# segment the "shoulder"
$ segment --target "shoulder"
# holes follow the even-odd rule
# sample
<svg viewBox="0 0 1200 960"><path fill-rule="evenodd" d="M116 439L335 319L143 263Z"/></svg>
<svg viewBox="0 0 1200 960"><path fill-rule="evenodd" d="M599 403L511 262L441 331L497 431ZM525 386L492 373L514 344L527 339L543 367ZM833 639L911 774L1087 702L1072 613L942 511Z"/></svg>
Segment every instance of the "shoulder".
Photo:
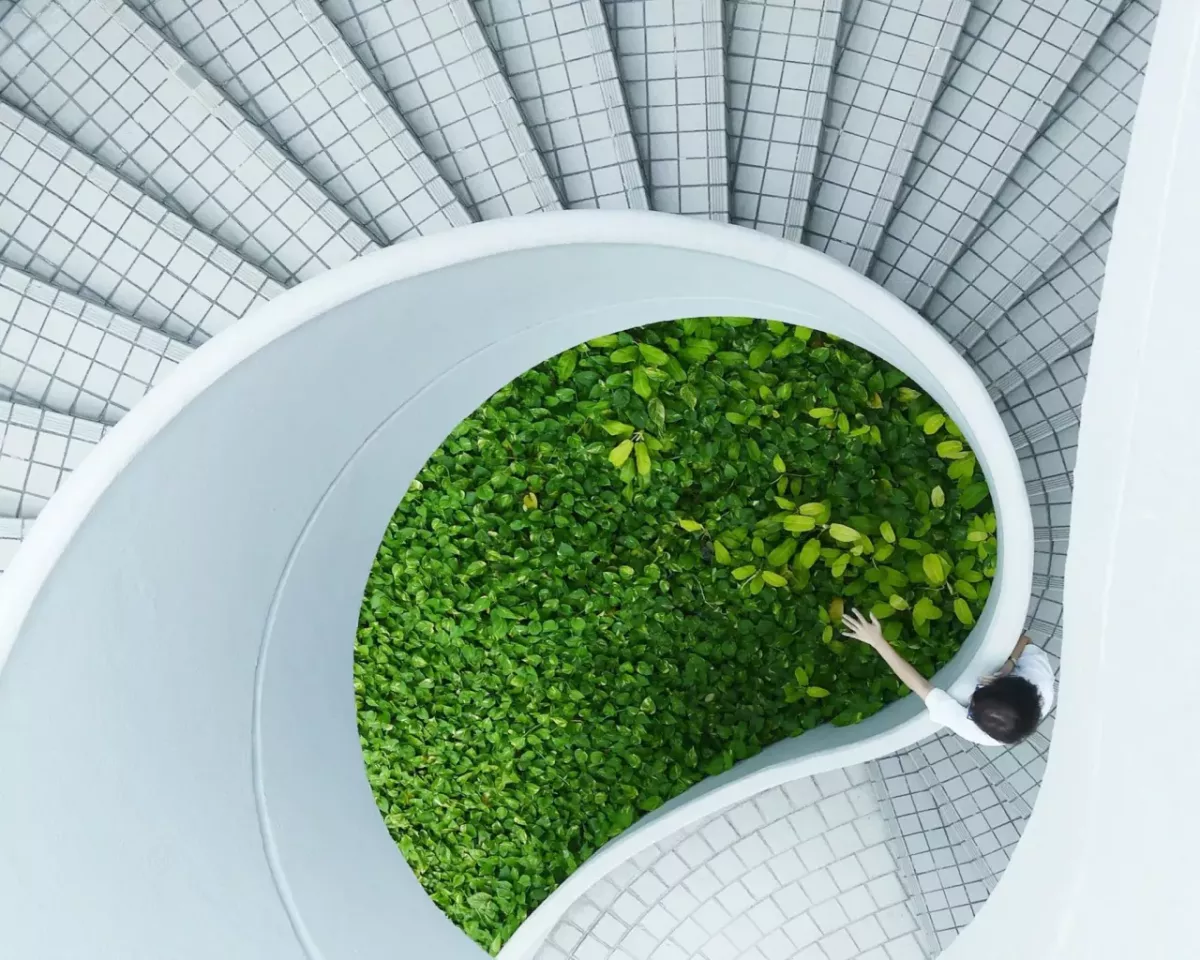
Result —
<svg viewBox="0 0 1200 960"><path fill-rule="evenodd" d="M1048 654L1040 647L1029 645L1023 651L1012 673L1027 680L1037 688L1042 701L1042 713L1043 717L1048 713L1053 705L1055 696L1055 679L1053 665Z"/></svg>
<svg viewBox="0 0 1200 960"><path fill-rule="evenodd" d="M956 700L943 689L933 688L924 702L931 718L941 726L945 727L967 740L983 745L997 745L996 741L983 732L969 717L967 707Z"/></svg>

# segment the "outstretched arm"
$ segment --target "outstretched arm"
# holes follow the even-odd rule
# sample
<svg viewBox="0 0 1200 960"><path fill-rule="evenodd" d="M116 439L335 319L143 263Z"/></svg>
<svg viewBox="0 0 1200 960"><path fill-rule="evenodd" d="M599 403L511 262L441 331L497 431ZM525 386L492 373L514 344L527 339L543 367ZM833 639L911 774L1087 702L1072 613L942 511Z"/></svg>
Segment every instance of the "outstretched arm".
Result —
<svg viewBox="0 0 1200 960"><path fill-rule="evenodd" d="M1032 641L1027 635L1023 635L1018 641L1011 654L1005 662L1003 666L996 676L1006 676L1013 670L1025 649Z"/></svg>
<svg viewBox="0 0 1200 960"><path fill-rule="evenodd" d="M924 701L933 689L932 685L888 643L882 632L879 620L873 614L869 620L856 609L843 617L844 634L870 646L878 652L902 683L915 693Z"/></svg>

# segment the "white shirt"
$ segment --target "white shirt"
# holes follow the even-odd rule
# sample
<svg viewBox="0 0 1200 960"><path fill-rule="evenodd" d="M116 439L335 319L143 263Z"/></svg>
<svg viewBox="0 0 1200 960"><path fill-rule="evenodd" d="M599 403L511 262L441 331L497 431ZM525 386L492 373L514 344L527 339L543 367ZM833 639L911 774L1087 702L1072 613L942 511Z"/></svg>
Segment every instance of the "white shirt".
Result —
<svg viewBox="0 0 1200 960"><path fill-rule="evenodd" d="M968 716L968 708L954 699L944 690L934 688L925 700L925 706L934 721L970 741L986 746L1006 746L982 731ZM1027 644L1011 673L1027 680L1035 686L1041 698L1041 718L1045 718L1053 706L1055 694L1053 668L1045 650Z"/></svg>

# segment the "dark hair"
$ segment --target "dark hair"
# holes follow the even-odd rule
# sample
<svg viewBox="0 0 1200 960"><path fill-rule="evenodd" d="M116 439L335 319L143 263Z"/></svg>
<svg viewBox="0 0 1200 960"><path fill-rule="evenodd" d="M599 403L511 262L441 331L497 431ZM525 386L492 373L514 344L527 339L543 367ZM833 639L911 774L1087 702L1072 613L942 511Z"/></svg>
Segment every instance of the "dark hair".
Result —
<svg viewBox="0 0 1200 960"><path fill-rule="evenodd" d="M1005 744L1014 744L1028 737L1037 727L1041 717L1041 697L1035 685L1023 677L1008 675L991 681L976 689L971 699L968 716L979 728L994 739Z"/></svg>

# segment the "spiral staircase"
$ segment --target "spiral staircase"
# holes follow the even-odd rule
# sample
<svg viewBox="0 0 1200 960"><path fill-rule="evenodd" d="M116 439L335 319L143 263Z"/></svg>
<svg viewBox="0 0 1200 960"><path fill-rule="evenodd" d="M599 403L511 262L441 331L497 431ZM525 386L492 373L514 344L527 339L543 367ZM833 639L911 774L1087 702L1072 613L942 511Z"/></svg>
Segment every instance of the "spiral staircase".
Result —
<svg viewBox="0 0 1200 960"><path fill-rule="evenodd" d="M0 570L57 487L116 422L200 346L285 289L386 245L484 220L562 209L647 209L731 223L809 246L863 274L927 318L974 366L1010 430L1035 514L1036 567L1028 630L1058 661L1063 581L1081 403L1130 134L1159 9L1155 0L437 0L0 0ZM989 898L1034 808L1054 726L1052 717L1030 741L1007 750L979 750L942 734L894 756L784 786L712 817L620 866L569 909L539 950L545 960L930 958L948 946Z"/></svg>

